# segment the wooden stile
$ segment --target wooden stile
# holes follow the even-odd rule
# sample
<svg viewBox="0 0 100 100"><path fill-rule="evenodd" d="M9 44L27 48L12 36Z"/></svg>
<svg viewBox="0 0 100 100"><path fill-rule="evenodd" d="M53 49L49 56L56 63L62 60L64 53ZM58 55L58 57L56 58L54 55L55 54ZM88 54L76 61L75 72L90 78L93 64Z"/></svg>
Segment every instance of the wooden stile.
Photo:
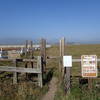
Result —
<svg viewBox="0 0 100 100"><path fill-rule="evenodd" d="M27 68L27 65L26 68L21 67L17 67L17 62L20 61L18 58L18 60L16 59L12 59L14 64L14 66L0 66L0 71L14 72L13 73L13 84L17 84L17 78L18 78L17 74L18 72L21 73L36 73L38 76L38 84L42 89L43 85L43 78L42 80L43 76L43 70L42 66L43 68L42 63L42 58L43 57L39 56L37 58L37 66L34 68ZM23 60L25 61L26 61L26 62L30 60ZM23 62L23 61L22 59L21 62ZM11 59L10 60L11 62ZM33 60L32 61L33 63Z"/></svg>

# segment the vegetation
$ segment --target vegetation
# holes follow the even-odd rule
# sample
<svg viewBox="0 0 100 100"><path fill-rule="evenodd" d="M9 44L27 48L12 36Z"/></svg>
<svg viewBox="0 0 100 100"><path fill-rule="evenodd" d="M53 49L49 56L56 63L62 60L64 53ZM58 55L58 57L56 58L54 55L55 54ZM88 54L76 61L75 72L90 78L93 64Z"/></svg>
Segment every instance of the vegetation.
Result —
<svg viewBox="0 0 100 100"><path fill-rule="evenodd" d="M40 88L31 81L25 79L17 84L16 85L12 85L12 73L6 72L0 74L0 100L41 100L41 98L48 90L48 84L51 78L54 76L58 78L62 74L58 72L59 63L58 59L53 59L51 60L47 60L47 71L44 75L44 85L42 89ZM89 89L88 88L88 84L80 85L79 82L79 78L81 77L75 77L81 75L81 68L80 63L73 63L73 66L71 70L71 76L72 74L71 81L71 90L70 94L67 94L67 96L64 92L63 81L61 80L59 80L57 84L58 88L58 89L55 95L55 100L100 100L100 80L96 78L96 79L93 80L93 88L91 93ZM79 58L82 56L80 55L89 54L96 54L100 59L100 46L99 44L97 45L66 45L65 50L65 54L74 56L72 57L75 58ZM59 47L58 45L54 45L49 49L47 49L47 56L59 56ZM11 62L7 62L5 63L1 62L0 65L12 65L12 63ZM39 55L39 51L37 51L33 54L36 56ZM98 69L100 68L99 65L100 65L98 62ZM98 88L97 86L96 88L96 84L99 84ZM25 78L25 75L22 77ZM98 75L100 76L100 72Z"/></svg>
<svg viewBox="0 0 100 100"><path fill-rule="evenodd" d="M100 100L100 91L99 93L100 89L100 79L95 78L94 80L93 78L93 87L91 91L88 88L88 83L80 85L82 84L79 83L79 79L81 78L81 67L80 63L73 63L73 66L71 70L71 76L72 74L71 81L71 89L70 93L66 94L65 95L64 90L63 81L60 85L59 83L58 89L55 96L55 100ZM74 56L72 57L75 58L81 58L81 55L97 55L98 58L100 58L100 45L67 45L65 48L65 54L70 55ZM98 69L100 69L99 62L98 64ZM98 74L100 77L100 73L98 70ZM97 83L99 86L97 87L96 88ZM75 76L80 76L79 78Z"/></svg>

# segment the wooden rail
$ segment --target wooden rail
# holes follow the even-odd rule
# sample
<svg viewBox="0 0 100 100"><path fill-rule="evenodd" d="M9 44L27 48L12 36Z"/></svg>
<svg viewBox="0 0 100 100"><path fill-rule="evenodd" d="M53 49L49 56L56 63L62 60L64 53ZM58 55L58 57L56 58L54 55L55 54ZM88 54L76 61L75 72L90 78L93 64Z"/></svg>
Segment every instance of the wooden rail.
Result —
<svg viewBox="0 0 100 100"><path fill-rule="evenodd" d="M8 66L0 66L0 71L4 71L13 72L19 72L32 73L41 73L41 72L40 68L24 68L20 67Z"/></svg>
<svg viewBox="0 0 100 100"><path fill-rule="evenodd" d="M17 60L19 62L37 62L37 60L35 59L0 59L0 63L2 61L6 62L4 61L12 61Z"/></svg>
<svg viewBox="0 0 100 100"><path fill-rule="evenodd" d="M38 57L34 57L34 59L0 59L0 63L2 61L12 61L17 60L19 62L37 62L36 58ZM47 56L46 58L47 60L52 59L60 59L60 56ZM73 62L81 62L81 59L77 58L73 58L72 61ZM100 58L98 58L97 61L100 62Z"/></svg>
<svg viewBox="0 0 100 100"><path fill-rule="evenodd" d="M72 62L81 62L81 59L72 59ZM97 61L100 62L100 58L98 58Z"/></svg>
<svg viewBox="0 0 100 100"><path fill-rule="evenodd" d="M50 59L60 59L60 56L47 56L48 61ZM72 61L73 62L81 62L81 59L77 58L73 58ZM100 62L100 58L98 58L97 61Z"/></svg>

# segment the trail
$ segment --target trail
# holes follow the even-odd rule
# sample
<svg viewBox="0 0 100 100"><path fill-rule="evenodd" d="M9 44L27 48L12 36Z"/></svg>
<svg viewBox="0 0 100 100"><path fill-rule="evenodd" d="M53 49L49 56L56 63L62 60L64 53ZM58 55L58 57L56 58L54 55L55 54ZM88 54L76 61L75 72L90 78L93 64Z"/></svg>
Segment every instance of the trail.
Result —
<svg viewBox="0 0 100 100"><path fill-rule="evenodd" d="M50 82L49 86L49 90L43 98L42 100L54 100L55 93L57 90L57 78L53 77L51 81Z"/></svg>

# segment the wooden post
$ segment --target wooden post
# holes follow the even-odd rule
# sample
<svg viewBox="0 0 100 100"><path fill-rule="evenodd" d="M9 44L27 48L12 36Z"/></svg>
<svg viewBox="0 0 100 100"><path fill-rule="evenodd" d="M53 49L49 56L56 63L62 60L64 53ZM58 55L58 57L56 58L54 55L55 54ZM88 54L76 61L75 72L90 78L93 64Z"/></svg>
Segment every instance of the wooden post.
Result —
<svg viewBox="0 0 100 100"><path fill-rule="evenodd" d="M28 40L26 40L25 49L25 58L27 56L27 52L28 46Z"/></svg>
<svg viewBox="0 0 100 100"><path fill-rule="evenodd" d="M62 41L62 60L63 60L63 56L65 55L65 38L63 36ZM63 61L62 61L62 76L64 73Z"/></svg>
<svg viewBox="0 0 100 100"><path fill-rule="evenodd" d="M30 55L32 59L33 57L33 43L34 42L30 41ZM33 62L31 62L31 66L33 69Z"/></svg>
<svg viewBox="0 0 100 100"><path fill-rule="evenodd" d="M34 42L30 41L30 45L31 53L31 58L33 58L33 43Z"/></svg>
<svg viewBox="0 0 100 100"><path fill-rule="evenodd" d="M93 79L92 78L88 78L88 88L90 91L91 93L92 91L92 87Z"/></svg>
<svg viewBox="0 0 100 100"><path fill-rule="evenodd" d="M64 69L62 61L63 57L65 53L64 54L65 50L64 52L65 46L65 39L63 37L60 41L60 56L59 67L59 71L62 72L62 78L64 74Z"/></svg>
<svg viewBox="0 0 100 100"><path fill-rule="evenodd" d="M71 71L70 73L71 69L70 67L66 67L64 71L65 71L64 78L64 84L65 94L66 94L70 93L70 89L71 83L70 84L71 79L70 81Z"/></svg>
<svg viewBox="0 0 100 100"><path fill-rule="evenodd" d="M46 40L45 39L41 39L41 43L40 48L41 52L41 56L43 60L43 72L47 71L46 70Z"/></svg>
<svg viewBox="0 0 100 100"><path fill-rule="evenodd" d="M27 54L28 44L28 40L26 40L25 51L25 58L27 58ZM27 62L25 62L25 68L27 68ZM26 80L28 78L28 74L26 72Z"/></svg>
<svg viewBox="0 0 100 100"><path fill-rule="evenodd" d="M70 93L70 89L71 83L70 84L71 79L70 81L71 72L71 68L69 67L64 67L63 64L63 57L65 54L65 38L62 38L60 41L60 56L61 60L60 63L62 74L63 79L64 77L64 86L65 94Z"/></svg>
<svg viewBox="0 0 100 100"><path fill-rule="evenodd" d="M41 73L38 73L38 84L42 89L43 85L43 75L42 62L42 57L40 56L38 56L37 61L37 69L38 67L41 71Z"/></svg>
<svg viewBox="0 0 100 100"><path fill-rule="evenodd" d="M62 40L60 40L60 53L59 66L59 72L62 72Z"/></svg>
<svg viewBox="0 0 100 100"><path fill-rule="evenodd" d="M88 78L88 88L90 93L89 97L91 98L88 99L92 100L93 98L93 96L91 95L93 88L93 79L92 78Z"/></svg>
<svg viewBox="0 0 100 100"><path fill-rule="evenodd" d="M13 84L17 84L17 72L13 72ZM17 67L17 59L15 59L14 62L15 67Z"/></svg>

